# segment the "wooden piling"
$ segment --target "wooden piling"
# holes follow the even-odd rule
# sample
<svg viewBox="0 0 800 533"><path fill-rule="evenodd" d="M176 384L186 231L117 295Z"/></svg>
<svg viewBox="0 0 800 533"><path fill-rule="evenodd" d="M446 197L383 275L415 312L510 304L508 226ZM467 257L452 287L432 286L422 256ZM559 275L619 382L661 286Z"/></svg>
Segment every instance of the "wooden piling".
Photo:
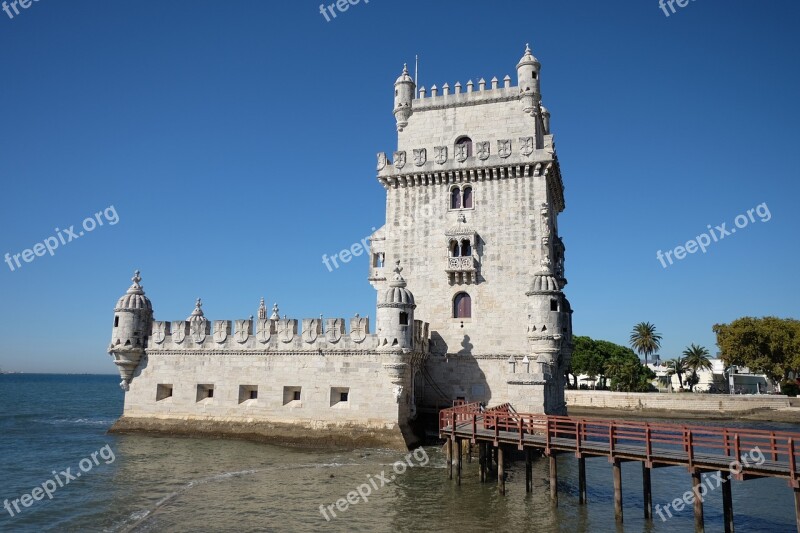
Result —
<svg viewBox="0 0 800 533"><path fill-rule="evenodd" d="M646 520L650 521L653 517L652 490L651 487L651 469L647 467L646 463L642 463L643 494L644 500L644 516Z"/></svg>
<svg viewBox="0 0 800 533"><path fill-rule="evenodd" d="M453 480L453 462L454 458L453 449L453 442L454 438L452 437L447 440L447 457L449 465L448 464L449 474L449 479Z"/></svg>
<svg viewBox="0 0 800 533"><path fill-rule="evenodd" d="M462 446L462 439L456 439L456 451L457 455L456 459L457 469L457 485L461 486L462 474L463 459Z"/></svg>
<svg viewBox="0 0 800 533"><path fill-rule="evenodd" d="M797 529L798 533L800 533L800 488L796 487L794 489L795 508L796 512L796 517Z"/></svg>
<svg viewBox="0 0 800 533"><path fill-rule="evenodd" d="M700 471L695 470L691 473L694 495L695 495L694 502L694 515L695 533L704 533L703 499L700 496L700 486L702 482L702 476Z"/></svg>
<svg viewBox="0 0 800 533"><path fill-rule="evenodd" d="M614 501L615 519L619 522L623 522L623 505L622 488L621 467L621 463L619 459L614 458L612 463L614 490Z"/></svg>
<svg viewBox="0 0 800 533"><path fill-rule="evenodd" d="M585 457L578 458L579 473L579 504L586 504L587 502L586 470L585 465Z"/></svg>
<svg viewBox="0 0 800 533"><path fill-rule="evenodd" d="M554 453L549 456L550 478L550 499L552 505L557 506L558 504L558 492L557 488L558 472L557 458Z"/></svg>
<svg viewBox="0 0 800 533"><path fill-rule="evenodd" d="M530 494L533 490L532 467L532 460L533 450L530 448L526 448L525 452L526 456L525 472L526 474L526 492Z"/></svg>
<svg viewBox="0 0 800 533"><path fill-rule="evenodd" d="M479 445L479 474L481 483L486 482L486 443L480 442Z"/></svg>
<svg viewBox="0 0 800 533"><path fill-rule="evenodd" d="M732 499L731 479L725 479L722 484L723 518L724 516L724 529L725 533L734 533L734 519ZM722 477L723 472L719 472L719 476ZM798 522L798 526L800 526L800 522ZM800 527L798 527L798 531L800 531Z"/></svg>
<svg viewBox="0 0 800 533"><path fill-rule="evenodd" d="M499 493L502 495L505 495L505 487L504 464L504 455L502 445L501 445L496 448L497 458L497 480Z"/></svg>

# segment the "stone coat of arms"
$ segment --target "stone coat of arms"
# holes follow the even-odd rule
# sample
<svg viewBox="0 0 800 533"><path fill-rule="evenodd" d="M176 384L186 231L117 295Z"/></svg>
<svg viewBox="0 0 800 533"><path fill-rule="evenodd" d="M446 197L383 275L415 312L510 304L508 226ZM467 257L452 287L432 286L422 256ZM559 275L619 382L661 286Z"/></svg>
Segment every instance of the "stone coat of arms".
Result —
<svg viewBox="0 0 800 533"><path fill-rule="evenodd" d="M151 336L155 343L160 344L164 342L166 335L167 331L167 323L160 321L153 322L152 332Z"/></svg>
<svg viewBox="0 0 800 533"><path fill-rule="evenodd" d="M271 328L271 321L268 319L258 319L258 330L256 336L259 343L265 344L269 342L272 333Z"/></svg>
<svg viewBox="0 0 800 533"><path fill-rule="evenodd" d="M421 149L414 149L413 154L415 166L423 166L427 161L427 152L425 148Z"/></svg>
<svg viewBox="0 0 800 533"><path fill-rule="evenodd" d="M248 339L250 335L250 325L251 325L249 320L236 320L236 330L234 334L234 338L237 343L241 344L245 343Z"/></svg>
<svg viewBox="0 0 800 533"><path fill-rule="evenodd" d="M178 344L182 343L185 339L186 335L186 321L173 321L172 324L172 338L173 342Z"/></svg>

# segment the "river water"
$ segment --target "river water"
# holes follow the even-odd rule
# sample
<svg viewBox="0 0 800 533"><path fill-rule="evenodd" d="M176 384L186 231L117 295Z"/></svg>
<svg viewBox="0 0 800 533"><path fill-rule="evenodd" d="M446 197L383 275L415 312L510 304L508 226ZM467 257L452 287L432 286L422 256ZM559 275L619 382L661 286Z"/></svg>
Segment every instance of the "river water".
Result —
<svg viewBox="0 0 800 533"><path fill-rule="evenodd" d="M577 460L568 456L559 457L559 508L550 506L547 460L534 462L534 493L525 494L524 461L508 465L507 496L499 496L494 483L479 483L477 460L466 464L461 488L448 479L445 459L438 446L427 447L413 455L375 449L351 451L301 450L241 441L109 435L105 432L122 410L122 395L115 376L63 376L1 375L0 380L0 500L10 500L11 511L0 508L0 531L100 531L125 532L186 531L353 531L378 532L445 531L554 531L585 532L693 531L692 507L649 523L643 519L640 464L623 463L624 526L614 521L611 467L605 458L587 459L588 506L577 504ZM764 479L732 483L737 531L795 532L793 493L784 480ZM664 506L691 488L691 479L686 469L676 467L653 470L653 503ZM721 488L705 496L706 531L722 531ZM50 481L52 499L37 492L42 500L19 499ZM754 424L758 427L800 430L798 426L782 424ZM67 467L74 478L65 484Z"/></svg>

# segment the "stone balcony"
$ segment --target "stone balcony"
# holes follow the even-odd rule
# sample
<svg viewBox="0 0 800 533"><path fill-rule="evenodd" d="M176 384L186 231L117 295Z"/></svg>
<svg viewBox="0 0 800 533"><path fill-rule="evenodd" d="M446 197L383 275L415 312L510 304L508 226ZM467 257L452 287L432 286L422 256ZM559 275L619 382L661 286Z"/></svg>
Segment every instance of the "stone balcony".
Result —
<svg viewBox="0 0 800 533"><path fill-rule="evenodd" d="M478 262L474 256L465 256L461 257L448 257L446 271L448 275L448 279L451 284L472 283L476 283L477 279L477 274Z"/></svg>

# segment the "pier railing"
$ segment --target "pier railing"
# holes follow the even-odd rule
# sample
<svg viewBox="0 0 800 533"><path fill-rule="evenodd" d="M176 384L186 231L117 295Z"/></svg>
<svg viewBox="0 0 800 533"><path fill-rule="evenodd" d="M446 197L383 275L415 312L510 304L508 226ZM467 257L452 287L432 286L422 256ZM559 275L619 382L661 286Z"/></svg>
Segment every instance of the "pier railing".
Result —
<svg viewBox="0 0 800 533"><path fill-rule="evenodd" d="M526 446L543 447L546 453L570 451L578 455L603 455L644 461L649 467L654 463L683 465L702 468L728 459L730 463L744 460L754 463L756 450L765 458L758 473L788 478L793 486L800 486L798 471L800 464L800 433L739 428L612 420L577 418L515 412L509 403L482 410L478 402L456 406L440 411L440 434L470 439L474 444L478 440L490 440L496 445L500 442L517 444L520 450ZM744 464L745 470L753 473L753 469Z"/></svg>

